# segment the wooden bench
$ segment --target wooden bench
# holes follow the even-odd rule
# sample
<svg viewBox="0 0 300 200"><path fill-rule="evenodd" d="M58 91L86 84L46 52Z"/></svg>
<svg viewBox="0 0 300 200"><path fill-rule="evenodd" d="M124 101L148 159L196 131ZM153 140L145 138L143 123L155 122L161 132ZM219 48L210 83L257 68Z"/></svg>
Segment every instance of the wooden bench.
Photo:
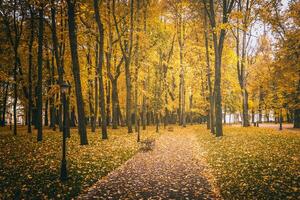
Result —
<svg viewBox="0 0 300 200"><path fill-rule="evenodd" d="M155 143L155 139L146 139L142 141L141 140L140 146L140 150L144 152L150 151L154 149Z"/></svg>

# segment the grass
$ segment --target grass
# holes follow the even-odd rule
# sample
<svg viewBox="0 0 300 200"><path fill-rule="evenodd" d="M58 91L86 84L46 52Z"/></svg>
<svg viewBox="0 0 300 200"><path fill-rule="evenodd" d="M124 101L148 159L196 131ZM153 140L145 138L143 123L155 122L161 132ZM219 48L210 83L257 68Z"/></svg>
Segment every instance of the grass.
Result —
<svg viewBox="0 0 300 200"><path fill-rule="evenodd" d="M203 127L197 129L199 142L205 151L204 155L220 189L221 194L224 199L299 199L300 195L300 132L284 130L285 131L279 131L268 128L263 128L251 127L247 128L237 127L224 127L224 135L221 139L217 139L213 136Z"/></svg>
<svg viewBox="0 0 300 200"><path fill-rule="evenodd" d="M36 143L36 133L27 135L25 126L19 129L19 135L13 136L8 129L0 129L0 199L46 199L50 198L59 199L70 199L77 196L81 191L95 183L98 179L106 175L130 158L138 151L139 146L136 140L136 134L128 134L126 129L122 128L117 130L109 130L109 139L105 141L101 140L99 128L95 134L88 131L89 146L79 146L79 137L76 129L71 129L71 138L67 141L68 161L68 167L69 179L64 183L60 182L59 178L61 155L61 141L62 143L61 133L46 129L44 131L44 138L42 143ZM150 130L141 132L142 139L157 137L152 129Z"/></svg>

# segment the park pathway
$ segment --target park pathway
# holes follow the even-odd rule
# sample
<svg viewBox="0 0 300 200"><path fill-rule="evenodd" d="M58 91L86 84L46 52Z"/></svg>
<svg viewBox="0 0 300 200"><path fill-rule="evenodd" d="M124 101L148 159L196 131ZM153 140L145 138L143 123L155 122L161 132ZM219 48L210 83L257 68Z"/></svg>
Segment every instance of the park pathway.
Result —
<svg viewBox="0 0 300 200"><path fill-rule="evenodd" d="M199 156L199 147L196 136L191 128L177 128L172 132L167 132L161 135L155 143L155 147L153 151L141 152L136 155L122 166L99 181L92 187L79 196L79 199L219 199L213 187L208 180L209 175L203 162Z"/></svg>

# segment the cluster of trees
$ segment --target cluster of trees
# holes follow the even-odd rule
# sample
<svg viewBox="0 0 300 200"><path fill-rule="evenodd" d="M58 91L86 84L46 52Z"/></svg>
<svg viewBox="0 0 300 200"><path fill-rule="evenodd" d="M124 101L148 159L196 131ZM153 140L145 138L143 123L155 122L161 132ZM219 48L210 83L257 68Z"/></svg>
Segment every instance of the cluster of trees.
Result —
<svg viewBox="0 0 300 200"><path fill-rule="evenodd" d="M95 0L91 1L59 0L38 1L24 0L1 0L0 58L1 124L5 126L7 107L12 107L14 126L13 132L17 135L17 109L22 108L30 134L32 123L38 130L38 141L42 140L42 125L54 128L58 125L61 131L63 119L61 85L67 82L71 86L67 94L67 112L66 121L71 126L77 125L82 144L89 144L85 127L88 123L94 133L99 123L103 140L108 138L107 125L115 129L119 126L128 126L128 132L138 131L140 122L143 129L150 124L156 124L158 130L159 124L179 123L183 128L188 123L207 121L208 128L217 136L222 136L222 122L227 113L242 112L242 126L250 126L250 110L253 118L255 113L259 113L260 121L263 112L267 114L273 110L279 122L285 117L299 128L300 116L299 98L300 90L299 47L300 41L298 13L300 9L299 1L291 1L285 10L279 0L262 1L258 0L201 0L165 0L161 1L143 0ZM267 33L255 35L253 29L257 29L258 22L272 29L272 39Z"/></svg>

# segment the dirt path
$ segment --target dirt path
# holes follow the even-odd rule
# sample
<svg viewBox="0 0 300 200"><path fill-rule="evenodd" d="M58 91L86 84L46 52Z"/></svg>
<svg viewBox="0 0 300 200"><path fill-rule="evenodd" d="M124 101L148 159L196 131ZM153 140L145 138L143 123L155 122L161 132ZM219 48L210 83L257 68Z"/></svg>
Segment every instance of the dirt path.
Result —
<svg viewBox="0 0 300 200"><path fill-rule="evenodd" d="M156 141L154 150L145 153L141 152L136 155L122 166L98 182L85 193L80 196L79 199L216 199L217 195L213 191L212 187L205 175L205 165L198 159L199 151L196 136L191 129L186 129L178 128L172 132L168 132L164 134Z"/></svg>

